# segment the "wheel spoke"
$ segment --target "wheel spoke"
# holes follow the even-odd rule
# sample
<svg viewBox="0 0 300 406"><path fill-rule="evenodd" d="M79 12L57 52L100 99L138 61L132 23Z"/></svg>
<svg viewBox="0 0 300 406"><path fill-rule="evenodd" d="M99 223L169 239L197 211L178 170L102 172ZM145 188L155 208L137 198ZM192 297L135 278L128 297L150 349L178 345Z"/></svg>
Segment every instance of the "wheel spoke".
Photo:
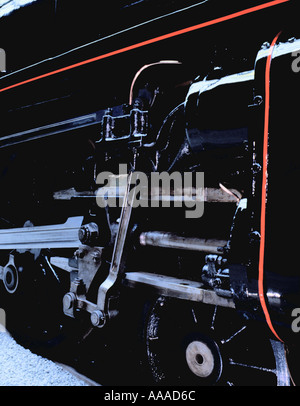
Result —
<svg viewBox="0 0 300 406"><path fill-rule="evenodd" d="M229 337L230 338L220 340L221 344L225 344L229 342L235 337L246 329L247 326L246 325L244 326L236 332Z"/></svg>
<svg viewBox="0 0 300 406"><path fill-rule="evenodd" d="M191 309L193 317L195 324L198 324L198 321L194 310L192 307L192 311Z"/></svg>
<svg viewBox="0 0 300 406"><path fill-rule="evenodd" d="M273 373L276 374L276 370L274 369L266 368L259 366L253 365L237 362L231 359L229 359L230 366L231 365L247 368L254 369L256 369L265 372Z"/></svg>
<svg viewBox="0 0 300 406"><path fill-rule="evenodd" d="M214 329L214 325L216 317L218 306L215 306L213 315L211 325L210 327L213 331Z"/></svg>

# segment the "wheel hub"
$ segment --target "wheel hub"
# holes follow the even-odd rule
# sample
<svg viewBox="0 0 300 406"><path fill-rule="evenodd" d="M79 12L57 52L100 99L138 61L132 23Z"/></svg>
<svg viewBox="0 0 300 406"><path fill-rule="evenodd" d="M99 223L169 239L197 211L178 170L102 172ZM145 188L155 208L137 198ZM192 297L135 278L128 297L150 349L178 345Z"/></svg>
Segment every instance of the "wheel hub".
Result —
<svg viewBox="0 0 300 406"><path fill-rule="evenodd" d="M5 267L3 273L3 283L7 292L11 294L15 292L18 286L19 279L18 276L18 272L16 269L13 265L9 265Z"/></svg>
<svg viewBox="0 0 300 406"><path fill-rule="evenodd" d="M214 370L215 366L215 362L213 354L211 350L206 343L199 341L193 341L187 346L186 351L186 359L189 369L197 376L202 378L206 378L210 376Z"/></svg>

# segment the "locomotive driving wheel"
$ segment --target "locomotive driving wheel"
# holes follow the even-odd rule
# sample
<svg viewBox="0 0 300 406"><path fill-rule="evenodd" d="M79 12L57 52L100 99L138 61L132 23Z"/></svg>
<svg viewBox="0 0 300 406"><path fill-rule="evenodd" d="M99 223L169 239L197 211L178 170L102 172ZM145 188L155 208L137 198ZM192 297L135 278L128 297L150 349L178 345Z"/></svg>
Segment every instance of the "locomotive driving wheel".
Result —
<svg viewBox="0 0 300 406"><path fill-rule="evenodd" d="M148 362L154 381L161 385L191 385L208 386L212 385L225 386L273 386L289 386L289 375L285 360L284 346L280 343L270 340L263 328L241 319L234 309L211 306L163 297L158 297L150 313L146 328L146 345Z"/></svg>
<svg viewBox="0 0 300 406"><path fill-rule="evenodd" d="M27 252L22 254L11 254L9 265L4 268L5 273L0 288L0 306L3 307L6 313L6 328L18 342L37 351L49 348L60 340L63 333L62 328L62 314L60 302L52 299L62 297L62 280L56 275L51 274L50 270L46 269L47 264L45 255L40 254L36 261L33 254Z"/></svg>

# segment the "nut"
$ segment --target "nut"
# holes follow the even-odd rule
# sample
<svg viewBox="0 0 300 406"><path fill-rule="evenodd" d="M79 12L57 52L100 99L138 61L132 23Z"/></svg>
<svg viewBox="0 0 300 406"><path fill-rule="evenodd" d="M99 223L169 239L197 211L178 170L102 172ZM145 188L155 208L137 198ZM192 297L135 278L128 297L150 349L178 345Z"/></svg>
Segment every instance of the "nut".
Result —
<svg viewBox="0 0 300 406"><path fill-rule="evenodd" d="M78 237L81 243L84 244L89 245L95 243L96 241L99 236L99 229L97 224L92 222L91 223L84 225L79 229L78 233Z"/></svg>

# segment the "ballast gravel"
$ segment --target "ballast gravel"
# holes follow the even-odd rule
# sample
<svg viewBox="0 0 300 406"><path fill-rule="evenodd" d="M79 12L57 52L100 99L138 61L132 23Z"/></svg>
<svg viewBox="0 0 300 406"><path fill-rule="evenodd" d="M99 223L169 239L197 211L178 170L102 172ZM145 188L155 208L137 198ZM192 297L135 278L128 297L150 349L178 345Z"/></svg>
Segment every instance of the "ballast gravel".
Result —
<svg viewBox="0 0 300 406"><path fill-rule="evenodd" d="M0 331L0 386L89 386L88 384L74 376L60 366L51 361L33 353L29 350L22 347L6 332Z"/></svg>

